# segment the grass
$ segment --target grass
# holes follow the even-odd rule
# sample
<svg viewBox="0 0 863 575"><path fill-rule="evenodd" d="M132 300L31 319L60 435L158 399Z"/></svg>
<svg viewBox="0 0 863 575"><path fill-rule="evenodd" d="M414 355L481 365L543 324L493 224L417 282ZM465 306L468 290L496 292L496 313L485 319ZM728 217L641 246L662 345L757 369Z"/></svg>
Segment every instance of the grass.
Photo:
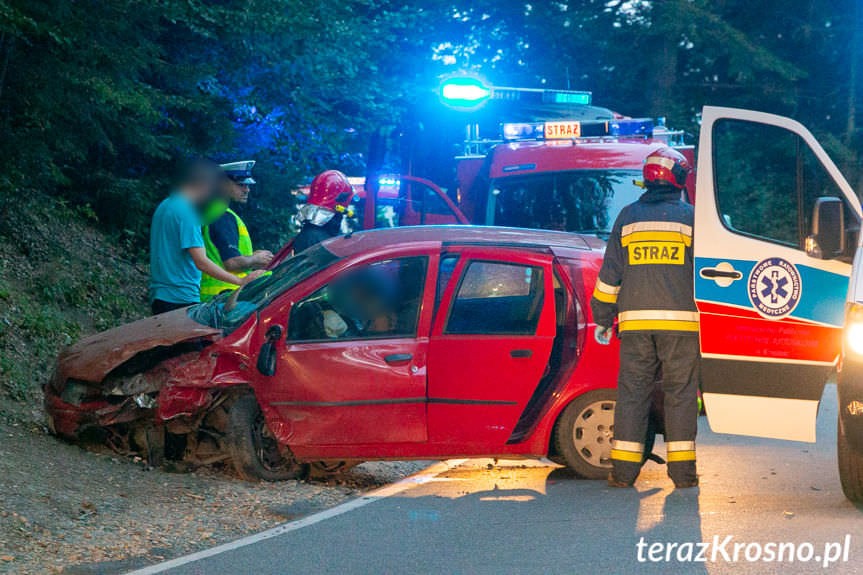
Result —
<svg viewBox="0 0 863 575"><path fill-rule="evenodd" d="M88 334L110 328L143 316L146 312L146 269L118 246L124 243L100 232L92 215L31 192L13 197L0 197L0 416L9 421L39 421L41 417L41 385L49 378L58 350Z"/></svg>

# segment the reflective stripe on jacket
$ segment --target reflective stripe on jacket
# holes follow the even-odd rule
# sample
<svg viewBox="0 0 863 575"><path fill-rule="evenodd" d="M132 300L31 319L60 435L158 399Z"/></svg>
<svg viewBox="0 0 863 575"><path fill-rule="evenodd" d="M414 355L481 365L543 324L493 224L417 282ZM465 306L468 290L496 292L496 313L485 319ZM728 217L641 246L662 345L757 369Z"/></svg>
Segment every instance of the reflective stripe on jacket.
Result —
<svg viewBox="0 0 863 575"><path fill-rule="evenodd" d="M203 272L201 284L201 302L208 301L220 293L237 289L238 286L216 279ZM241 218L232 209L227 209L226 213L231 215L235 218L238 230L238 243L237 248L242 256L249 256L253 254L253 248L248 230ZM221 255L211 239L208 226L204 226L203 231L204 242L207 257L224 269L224 264ZM248 272L231 272L238 277L244 277Z"/></svg>
<svg viewBox="0 0 863 575"><path fill-rule="evenodd" d="M668 332L698 334L698 315L693 292L693 258L692 247L694 212L693 207L681 201L679 191L665 192L654 189L648 191L637 201L622 210L614 225L606 247L605 257L591 299L591 307L596 325L608 327L618 318L620 332Z"/></svg>

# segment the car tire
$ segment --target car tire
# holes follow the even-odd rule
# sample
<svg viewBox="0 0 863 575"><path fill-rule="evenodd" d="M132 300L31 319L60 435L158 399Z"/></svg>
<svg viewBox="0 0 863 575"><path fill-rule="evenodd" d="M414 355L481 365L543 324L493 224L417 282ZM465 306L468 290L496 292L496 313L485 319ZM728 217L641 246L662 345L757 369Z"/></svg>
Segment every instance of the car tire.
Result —
<svg viewBox="0 0 863 575"><path fill-rule="evenodd" d="M614 411L617 395L616 389L597 389L586 393L576 398L565 408L556 425L554 434L556 452L578 476L588 479L606 479L611 469L611 462L610 458Z"/></svg>
<svg viewBox="0 0 863 575"><path fill-rule="evenodd" d="M846 498L857 504L863 503L863 456L854 450L850 444L843 428L841 420L838 423L837 442L838 466L841 486Z"/></svg>
<svg viewBox="0 0 863 575"><path fill-rule="evenodd" d="M254 481L279 481L298 478L303 468L291 457L285 457L287 450L281 449L269 429L257 400L253 395L245 395L240 397L230 406L226 431L226 448L236 471L244 479Z"/></svg>

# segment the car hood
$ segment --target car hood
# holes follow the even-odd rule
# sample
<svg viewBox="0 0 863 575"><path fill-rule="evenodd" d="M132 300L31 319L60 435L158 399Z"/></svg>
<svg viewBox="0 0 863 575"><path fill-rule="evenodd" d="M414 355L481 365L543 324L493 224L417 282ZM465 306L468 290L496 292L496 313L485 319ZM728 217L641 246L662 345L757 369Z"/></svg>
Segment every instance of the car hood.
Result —
<svg viewBox="0 0 863 575"><path fill-rule="evenodd" d="M71 378L98 383L112 370L139 353L156 347L173 345L181 342L220 334L221 330L197 323L190 318L184 308L123 325L88 337L64 349L58 359L56 378L61 381Z"/></svg>

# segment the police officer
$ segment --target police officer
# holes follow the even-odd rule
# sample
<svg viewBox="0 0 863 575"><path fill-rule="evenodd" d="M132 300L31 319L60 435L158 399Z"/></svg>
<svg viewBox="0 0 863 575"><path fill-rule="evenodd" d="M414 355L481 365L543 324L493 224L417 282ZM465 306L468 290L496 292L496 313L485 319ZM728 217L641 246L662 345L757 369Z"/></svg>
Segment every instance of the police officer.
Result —
<svg viewBox="0 0 863 575"><path fill-rule="evenodd" d="M354 191L346 176L342 172L335 170L329 170L323 172L315 177L311 184L307 203L300 208L298 215L302 225L301 231L294 240L293 245L294 253L298 254L308 248L326 239L340 235L341 231L341 224L344 216L352 217L353 213L350 205L354 195Z"/></svg>
<svg viewBox="0 0 863 575"><path fill-rule="evenodd" d="M668 473L677 488L695 487L698 483L695 461L695 440L697 429L697 368L699 356L698 317L693 291L692 231L694 216L693 207L680 199L690 168L686 158L671 148L663 147L647 156L644 166L645 193L635 202L622 210L613 227L591 302L597 342L609 343L616 316L621 342L617 401L614 420L614 440L611 453L613 469L608 483L614 487L632 487L644 460L645 442L654 383L660 368L664 392L665 436L667 447Z"/></svg>
<svg viewBox="0 0 863 575"><path fill-rule="evenodd" d="M249 186L256 183L251 174L255 161L242 161L220 165L223 171L221 206L216 203L215 209L224 210L221 216L216 215L203 229L204 242L208 258L224 269L242 278L253 270L266 268L273 258L273 254L266 250L253 250L252 243L246 226L243 221L229 206L231 201L243 204L247 203L250 190ZM217 279L207 274L203 274L201 284L201 301L208 301L220 293L238 288L237 286Z"/></svg>

